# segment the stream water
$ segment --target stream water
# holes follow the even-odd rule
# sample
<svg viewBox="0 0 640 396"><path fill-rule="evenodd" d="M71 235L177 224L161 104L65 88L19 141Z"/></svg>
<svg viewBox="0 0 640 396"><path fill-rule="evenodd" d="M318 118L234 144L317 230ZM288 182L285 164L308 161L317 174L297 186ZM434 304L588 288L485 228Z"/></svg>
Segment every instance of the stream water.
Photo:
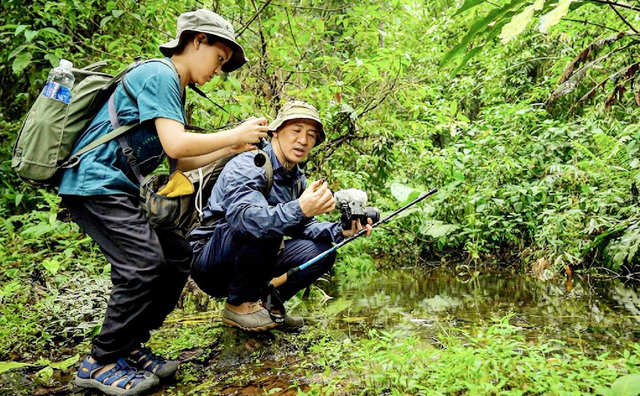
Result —
<svg viewBox="0 0 640 396"><path fill-rule="evenodd" d="M525 275L508 272L482 272L465 269L458 271L442 268L431 269L415 268L385 272L366 283L345 285L337 292L339 296L333 304L349 302L342 318L344 327L355 331L364 326L376 326L387 330L400 328L417 330L426 337L434 336L442 323L462 328L478 327L485 323L508 316L511 324L545 337L550 340L561 340L571 347L595 353L615 350L621 341L640 341L640 295L637 288L625 284L619 279L599 279L580 276L542 281Z"/></svg>

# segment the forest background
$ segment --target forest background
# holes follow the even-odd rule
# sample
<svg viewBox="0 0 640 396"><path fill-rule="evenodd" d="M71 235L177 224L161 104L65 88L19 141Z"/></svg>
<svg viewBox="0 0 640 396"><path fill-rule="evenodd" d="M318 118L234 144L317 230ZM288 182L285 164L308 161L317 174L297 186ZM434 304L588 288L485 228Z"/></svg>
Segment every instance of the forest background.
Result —
<svg viewBox="0 0 640 396"><path fill-rule="evenodd" d="M25 185L10 168L11 149L26 113L41 90L50 69L63 57L79 68L98 60L109 60L107 71L116 72L137 58L159 57L158 45L174 37L176 17L182 12L203 7L213 9L232 21L251 62L239 72L216 77L203 88L226 112L192 94L187 97L190 123L207 127L216 127L257 114L272 119L284 101L294 98L309 101L319 108L328 134L327 142L311 155L305 169L312 179L326 176L332 189L357 188L367 191L371 204L387 213L436 186L440 192L357 246L364 255L390 258L388 265L411 263L422 265L512 266L547 278L581 270L635 277L639 259L640 232L638 200L640 129L637 124L640 107L638 40L640 25L640 6L603 0L422 1L394 0L267 1L63 0L57 2L4 0L0 6L0 255L0 302L17 304L16 312L39 302L38 291L86 281L89 276L108 280L108 265L93 243L72 223L62 221L56 192ZM3 338L10 340L0 352L0 361L20 356L35 338L44 346L55 336L39 327L15 333L10 314L0 316ZM77 334L87 335L96 325L78 320Z"/></svg>

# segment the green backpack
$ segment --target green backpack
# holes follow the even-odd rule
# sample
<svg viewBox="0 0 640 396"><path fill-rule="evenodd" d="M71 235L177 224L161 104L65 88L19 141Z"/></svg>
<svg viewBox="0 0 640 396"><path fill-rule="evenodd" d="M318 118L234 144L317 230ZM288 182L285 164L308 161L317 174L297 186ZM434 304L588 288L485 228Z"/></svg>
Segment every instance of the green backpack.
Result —
<svg viewBox="0 0 640 396"><path fill-rule="evenodd" d="M75 84L71 91L71 100L69 104L40 95L29 111L14 145L11 166L21 179L35 185L51 187L56 186L58 182L60 169L73 167L77 164L81 155L90 150L125 133L137 124L131 124L122 126L94 141L69 158L74 144L112 94L126 73L140 64L151 61L160 61L164 63L170 63L163 59L151 59L135 62L115 75L100 72L107 65L104 61L95 63L80 69L71 68L75 79Z"/></svg>

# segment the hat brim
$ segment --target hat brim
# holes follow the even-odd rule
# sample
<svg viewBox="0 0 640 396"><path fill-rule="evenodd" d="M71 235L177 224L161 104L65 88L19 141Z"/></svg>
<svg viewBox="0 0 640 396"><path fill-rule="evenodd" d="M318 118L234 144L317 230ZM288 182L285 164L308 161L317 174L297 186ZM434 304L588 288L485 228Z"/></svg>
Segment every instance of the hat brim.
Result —
<svg viewBox="0 0 640 396"><path fill-rule="evenodd" d="M214 36L229 46L232 50L232 56L222 67L222 72L229 73L238 69L248 62L248 60L245 55L244 50L240 45L225 38L211 33L205 32ZM159 49L162 54L167 57L171 57L180 43L180 39L176 38L159 46ZM185 33L182 31L181 36Z"/></svg>
<svg viewBox="0 0 640 396"><path fill-rule="evenodd" d="M314 145L314 147L322 143L326 139L326 135L323 124L319 119L312 117L298 114L294 114L283 118L277 118L268 125L268 130L272 132L276 131L281 125L288 121L298 119L306 119L311 120L317 122L319 127L318 136Z"/></svg>

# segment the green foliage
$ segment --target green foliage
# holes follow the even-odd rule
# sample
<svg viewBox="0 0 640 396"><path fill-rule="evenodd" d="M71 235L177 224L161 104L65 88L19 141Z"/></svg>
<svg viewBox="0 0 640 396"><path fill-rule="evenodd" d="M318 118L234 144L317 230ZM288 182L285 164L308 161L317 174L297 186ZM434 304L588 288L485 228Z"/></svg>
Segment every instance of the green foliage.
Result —
<svg viewBox="0 0 640 396"><path fill-rule="evenodd" d="M325 369L320 382L313 384L310 391L298 393L304 395L334 394L339 395L353 394L372 395L380 394L401 395L453 395L458 394L481 395L521 395L525 394L570 395L592 394L612 382L611 391L601 390L599 394L636 395L638 389L630 387L637 379L637 374L625 375L639 370L638 363L629 363L629 358L637 362L639 349L636 343L634 351L625 351L624 356L612 357L605 354L591 358L581 352L565 349L560 341L549 343L524 338L506 319L496 321L485 330L472 334L452 330L449 336L443 335L433 344L428 344L414 336L380 330L370 330L366 338L337 343L326 340L311 348L312 356L307 360Z"/></svg>
<svg viewBox="0 0 640 396"><path fill-rule="evenodd" d="M473 9L475 15L470 28L457 45L447 51L441 59L441 67L446 65L463 56L451 73L453 77L466 66L470 59L477 55L485 46L490 46L498 34L503 44L513 40L527 31L527 26L535 19L539 19L535 29L545 34L552 31L587 39L593 36L583 28L588 24L599 27L602 31L578 55L566 63L566 67L558 81L559 85L549 97L549 104L574 91L579 83L584 79L588 72L601 67L607 62L609 68L614 70L608 77L602 77L602 73L597 73L600 81L578 100L575 106L582 105L596 94L597 89L609 86L611 90L605 102L608 107L622 98L630 85L633 89L635 79L639 68L634 59L637 30L630 21L635 20L640 8L612 2L592 2L569 0L560 0L556 2L546 2L542 0L522 0L500 1L496 3L468 0L453 15L469 15ZM603 47L619 44L619 40L628 44L615 46L605 55L599 53ZM636 103L640 106L640 101L636 95Z"/></svg>

